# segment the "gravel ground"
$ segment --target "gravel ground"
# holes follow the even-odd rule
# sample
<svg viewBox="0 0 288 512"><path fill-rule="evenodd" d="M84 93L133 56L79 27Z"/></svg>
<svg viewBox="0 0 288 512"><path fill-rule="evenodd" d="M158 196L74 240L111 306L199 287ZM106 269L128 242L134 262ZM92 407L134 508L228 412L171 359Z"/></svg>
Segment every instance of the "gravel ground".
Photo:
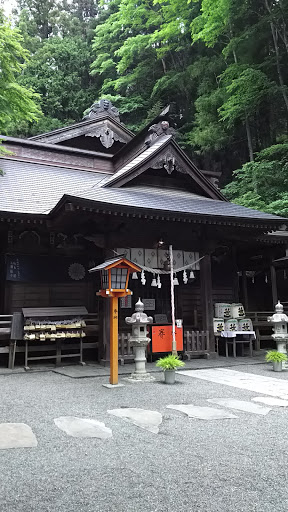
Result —
<svg viewBox="0 0 288 512"><path fill-rule="evenodd" d="M273 368L271 363L264 363L251 366L253 365L248 364L246 365L242 364L238 366L234 366L233 368L229 368L238 371L245 372L253 374L255 374L267 377L278 378L282 380L288 380L288 369L284 371L280 372L275 372L274 373Z"/></svg>
<svg viewBox="0 0 288 512"><path fill-rule="evenodd" d="M52 372L0 376L1 395L0 422L23 422L31 426L38 440L38 448L0 450L1 478L0 510L4 512L181 512L185 511L202 512L288 512L287 484L287 455L288 447L287 432L288 410L275 408L266 417L235 411L237 419L207 421L191 419L176 411L165 408L169 404L191 403L201 406L213 406L207 402L207 398L234 398L249 400L258 394L243 390L199 380L179 374L176 386L166 386L159 380L154 383L125 383L125 387L112 390L101 387L107 378L72 379ZM100 420L113 430L113 438L104 440L96 439L82 439L69 437L55 426L54 418L67 415ZM108 414L106 410L121 407L138 407L159 411L164 415L158 436ZM233 368L254 373L265 371L262 365ZM268 376L283 378L288 375L269 372Z"/></svg>

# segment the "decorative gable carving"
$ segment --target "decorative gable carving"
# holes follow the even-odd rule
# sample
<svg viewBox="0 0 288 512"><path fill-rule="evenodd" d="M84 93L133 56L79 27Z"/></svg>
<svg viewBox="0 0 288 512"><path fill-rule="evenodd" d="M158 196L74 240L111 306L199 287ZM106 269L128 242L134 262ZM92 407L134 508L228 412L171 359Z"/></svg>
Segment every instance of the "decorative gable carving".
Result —
<svg viewBox="0 0 288 512"><path fill-rule="evenodd" d="M184 174L188 174L187 170L184 166L179 164L179 161L174 153L174 152L169 149L163 154L161 156L158 160L154 159L151 164L150 162L150 167L154 169L160 169L164 168L167 172L170 176L171 175L173 171L179 172Z"/></svg>
<svg viewBox="0 0 288 512"><path fill-rule="evenodd" d="M95 137L99 138L101 142L104 147L109 148L113 145L115 141L119 141L119 142L123 143L127 142L127 138L126 140L110 126L109 125L108 121L105 121L99 125L97 125L91 130L85 133L85 136L91 137Z"/></svg>

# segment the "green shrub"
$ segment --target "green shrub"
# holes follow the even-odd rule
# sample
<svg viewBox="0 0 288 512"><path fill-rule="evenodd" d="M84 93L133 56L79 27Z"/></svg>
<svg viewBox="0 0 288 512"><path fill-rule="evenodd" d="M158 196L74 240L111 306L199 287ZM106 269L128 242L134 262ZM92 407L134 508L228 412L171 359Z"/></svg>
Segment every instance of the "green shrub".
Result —
<svg viewBox="0 0 288 512"><path fill-rule="evenodd" d="M268 351L265 357L266 361L269 362L280 362L287 361L287 355L283 353L281 353L275 350L271 350L269 351Z"/></svg>
<svg viewBox="0 0 288 512"><path fill-rule="evenodd" d="M161 368L165 371L166 370L173 370L179 367L181 367L186 366L184 362L180 360L178 356L171 354L169 354L169 355L163 358L161 358L156 362L156 366Z"/></svg>

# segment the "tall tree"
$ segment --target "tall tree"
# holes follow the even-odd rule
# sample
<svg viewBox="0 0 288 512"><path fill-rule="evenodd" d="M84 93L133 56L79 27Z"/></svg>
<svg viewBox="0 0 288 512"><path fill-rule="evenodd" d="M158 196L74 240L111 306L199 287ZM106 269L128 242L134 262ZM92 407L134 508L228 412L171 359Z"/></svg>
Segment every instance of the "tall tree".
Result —
<svg viewBox="0 0 288 512"><path fill-rule="evenodd" d="M45 1L41 0L19 0L17 22L27 48L33 53L33 57L17 81L23 86L32 87L39 93L44 117L37 125L33 125L22 123L12 128L14 134L25 136L55 129L81 119L84 110L94 101L98 94L97 80L90 75L89 71L92 60L92 51L90 43L95 25L97 12L97 0L81 0L73 2L54 0Z"/></svg>
<svg viewBox="0 0 288 512"><path fill-rule="evenodd" d="M2 13L0 12L1 21L0 28L0 66L1 70L0 79L0 132L5 135L9 130L9 126L14 123L18 123L22 121L26 121L30 122L38 120L41 114L38 104L40 97L30 88L24 87L17 83L17 78L23 71L28 61L29 55L28 51L24 49L22 45L23 41L21 34L6 21Z"/></svg>

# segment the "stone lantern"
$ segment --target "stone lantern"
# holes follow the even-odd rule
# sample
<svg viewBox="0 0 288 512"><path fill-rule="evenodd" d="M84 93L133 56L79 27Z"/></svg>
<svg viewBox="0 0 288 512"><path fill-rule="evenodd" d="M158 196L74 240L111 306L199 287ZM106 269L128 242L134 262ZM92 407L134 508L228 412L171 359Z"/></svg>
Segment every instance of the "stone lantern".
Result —
<svg viewBox="0 0 288 512"><path fill-rule="evenodd" d="M284 312L283 306L279 300L275 308L275 313L271 316L266 319L273 324L273 328L274 334L273 332L272 337L276 342L278 351L287 355L287 351L288 333L287 331L288 317ZM283 368L287 367L286 360L282 364Z"/></svg>
<svg viewBox="0 0 288 512"><path fill-rule="evenodd" d="M132 346L133 346L135 358L135 371L131 374L131 379L140 380L155 380L150 374L146 372L146 348L151 339L148 336L147 325L153 323L153 318L147 316L144 312L144 306L139 297L139 299L135 306L135 311L131 317L126 317L125 321L127 324L132 326L132 337L130 337L130 341Z"/></svg>

